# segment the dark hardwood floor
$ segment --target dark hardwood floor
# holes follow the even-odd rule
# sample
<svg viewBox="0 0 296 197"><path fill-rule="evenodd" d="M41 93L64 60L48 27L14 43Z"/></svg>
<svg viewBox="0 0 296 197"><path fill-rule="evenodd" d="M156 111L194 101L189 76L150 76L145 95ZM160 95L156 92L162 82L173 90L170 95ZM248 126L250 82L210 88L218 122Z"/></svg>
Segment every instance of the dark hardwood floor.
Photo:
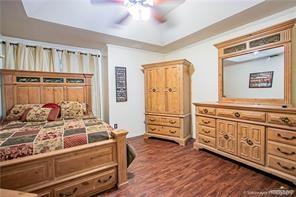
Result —
<svg viewBox="0 0 296 197"><path fill-rule="evenodd" d="M137 158L128 169L129 175L129 184L120 190L113 189L102 194L102 196L139 196L143 197L150 196L186 196L184 197L196 196L271 196L277 192L286 191L290 194L295 187L290 183L252 168L230 160L221 156L203 150L197 151L192 148L192 142L184 148L175 143L156 139L152 139L144 140L142 136L128 139L128 142L133 145L137 153ZM280 189L289 189L287 190L278 190ZM285 196L292 196L290 195L282 195Z"/></svg>

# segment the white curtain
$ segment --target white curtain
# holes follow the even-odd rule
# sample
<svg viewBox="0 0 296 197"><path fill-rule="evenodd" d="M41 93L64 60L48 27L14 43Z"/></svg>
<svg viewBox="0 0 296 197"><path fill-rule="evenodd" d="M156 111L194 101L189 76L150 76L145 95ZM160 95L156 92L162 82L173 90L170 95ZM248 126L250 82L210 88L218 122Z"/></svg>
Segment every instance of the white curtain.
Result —
<svg viewBox="0 0 296 197"><path fill-rule="evenodd" d="M17 45L11 45L8 41L5 45L4 55L5 57L5 61L3 67L3 68L10 69L16 69L16 57Z"/></svg>
<svg viewBox="0 0 296 197"><path fill-rule="evenodd" d="M101 88L100 79L100 70L99 65L100 67L99 61L100 63L99 58L98 56L90 55L89 58L89 66L88 64L89 73L91 73L93 74L92 83L92 88L93 96L92 94L93 107L93 111L96 116L101 117L101 103L100 86Z"/></svg>
<svg viewBox="0 0 296 197"><path fill-rule="evenodd" d="M101 98L100 91L100 60L98 56L87 53L74 52L70 52L66 50L60 51L56 49L50 49L41 47L43 46L29 47L22 44L11 44L8 42L6 42L5 47L5 59L4 68L7 69L30 70L41 71L75 73L88 73L93 74L92 83L92 105L93 112L96 116L101 117L101 107L100 103Z"/></svg>
<svg viewBox="0 0 296 197"><path fill-rule="evenodd" d="M60 68L59 58L58 54L56 50L57 49L46 49L40 46L34 47L29 47L22 44L14 45L16 44L10 44L8 41L5 45L5 61L4 68L9 69L25 70L42 71L50 71L48 72L60 71L59 66Z"/></svg>
<svg viewBox="0 0 296 197"><path fill-rule="evenodd" d="M87 54L81 53L75 52L77 53L70 53L67 51L63 51L62 57L63 71L63 72L80 73L88 73L93 74L92 83L92 110L94 114L98 117L101 117L101 107L100 103L101 99L100 90L100 68L99 70L100 63L99 65L100 60L98 56L96 55L92 55L88 53Z"/></svg>
<svg viewBox="0 0 296 197"><path fill-rule="evenodd" d="M62 58L63 72L77 73L81 73L83 71L79 68L80 62L80 53L76 52L71 52L64 50L63 49Z"/></svg>

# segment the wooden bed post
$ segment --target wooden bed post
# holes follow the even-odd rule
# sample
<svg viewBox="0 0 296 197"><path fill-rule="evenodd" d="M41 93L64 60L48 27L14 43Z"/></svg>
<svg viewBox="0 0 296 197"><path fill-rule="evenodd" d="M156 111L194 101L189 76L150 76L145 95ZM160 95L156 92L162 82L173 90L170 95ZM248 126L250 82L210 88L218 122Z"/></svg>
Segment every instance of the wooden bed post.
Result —
<svg viewBox="0 0 296 197"><path fill-rule="evenodd" d="M127 131L123 130L117 130L113 132L114 136L115 140L116 138L117 148L117 153L118 171L118 182L117 187L119 188L123 186L128 183L127 176L127 158L126 141L126 137L128 133Z"/></svg>

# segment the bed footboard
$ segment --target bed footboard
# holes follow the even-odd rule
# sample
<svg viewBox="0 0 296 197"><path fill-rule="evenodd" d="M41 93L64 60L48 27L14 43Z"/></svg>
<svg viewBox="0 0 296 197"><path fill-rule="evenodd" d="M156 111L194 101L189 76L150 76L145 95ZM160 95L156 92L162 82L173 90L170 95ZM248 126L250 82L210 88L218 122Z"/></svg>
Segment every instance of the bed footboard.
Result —
<svg viewBox="0 0 296 197"><path fill-rule="evenodd" d="M126 137L128 132L123 130L112 131L113 139L109 140L56 151L8 161L0 162L0 188L36 193L40 196L45 197L56 197L72 195L75 196L90 196L117 186L119 188L127 184L127 168Z"/></svg>
<svg viewBox="0 0 296 197"><path fill-rule="evenodd" d="M127 176L127 166L126 141L126 137L128 133L127 131L123 130L115 130L117 131L113 131L112 134L116 141L117 145L117 151L118 173L118 180L117 187L119 188L123 186L128 183Z"/></svg>

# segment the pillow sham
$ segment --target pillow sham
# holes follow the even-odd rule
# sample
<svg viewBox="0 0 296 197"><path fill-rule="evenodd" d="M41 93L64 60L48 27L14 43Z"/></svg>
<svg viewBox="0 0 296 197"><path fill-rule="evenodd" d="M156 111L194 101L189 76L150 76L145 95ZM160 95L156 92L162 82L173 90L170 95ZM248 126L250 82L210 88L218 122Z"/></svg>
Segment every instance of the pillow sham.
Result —
<svg viewBox="0 0 296 197"><path fill-rule="evenodd" d="M63 101L60 103L61 109L61 118L66 119L75 118L79 118L83 117L84 114L83 107L82 103L75 101Z"/></svg>
<svg viewBox="0 0 296 197"><path fill-rule="evenodd" d="M11 109L6 117L6 120L11 121L19 120L22 116L26 109L26 106L24 105L14 105Z"/></svg>
<svg viewBox="0 0 296 197"><path fill-rule="evenodd" d="M22 122L26 121L26 119L28 112L33 108L27 108L23 113L20 119Z"/></svg>
<svg viewBox="0 0 296 197"><path fill-rule="evenodd" d="M13 106L12 109L11 109L6 117L6 120L10 121L14 121L19 120L21 119L23 114L26 110L26 109L35 107L39 107L42 105L38 104L17 104Z"/></svg>
<svg viewBox="0 0 296 197"><path fill-rule="evenodd" d="M38 122L47 121L49 114L51 110L50 108L35 107L28 111L28 112L26 116L26 121L31 122Z"/></svg>

